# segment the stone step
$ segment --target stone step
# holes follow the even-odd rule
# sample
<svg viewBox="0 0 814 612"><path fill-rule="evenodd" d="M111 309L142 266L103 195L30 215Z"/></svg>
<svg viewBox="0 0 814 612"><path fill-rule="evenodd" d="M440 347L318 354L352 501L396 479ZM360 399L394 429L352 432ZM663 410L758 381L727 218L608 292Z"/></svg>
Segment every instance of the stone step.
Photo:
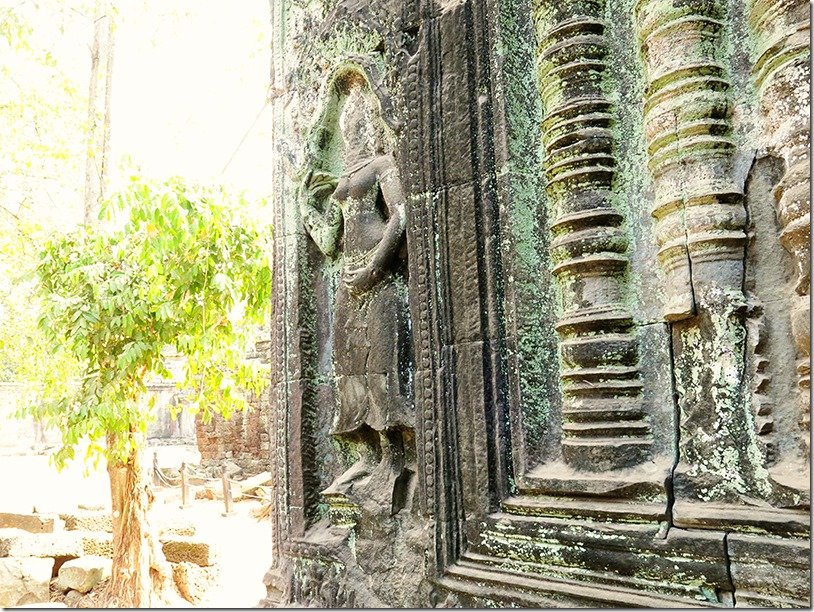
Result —
<svg viewBox="0 0 814 612"><path fill-rule="evenodd" d="M658 523L667 520L667 509L665 503L656 503L652 504L643 502L609 501L592 499L543 496L514 496L504 500L501 505L505 513L523 516L534 516L571 519L597 519L605 521L610 520L624 522Z"/></svg>
<svg viewBox="0 0 814 612"><path fill-rule="evenodd" d="M493 564L497 559L487 562L484 555L467 555L447 569L439 582L452 590L490 599L496 596L499 601L512 601L523 607L581 607L606 606L609 600L623 607L660 607L671 608L680 603L682 607L705 607L709 606L697 602L645 592L639 589L614 585L597 585L559 577L531 574L518 574L516 570L500 568Z"/></svg>

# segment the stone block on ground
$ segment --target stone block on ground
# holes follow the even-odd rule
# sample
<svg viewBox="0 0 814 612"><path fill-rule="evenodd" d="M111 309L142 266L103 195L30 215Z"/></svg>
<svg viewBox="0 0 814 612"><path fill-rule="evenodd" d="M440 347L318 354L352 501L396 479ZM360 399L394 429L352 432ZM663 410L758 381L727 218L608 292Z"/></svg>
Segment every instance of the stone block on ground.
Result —
<svg viewBox="0 0 814 612"><path fill-rule="evenodd" d="M64 602L66 606L71 607L76 607L76 605L82 598L83 594L79 592L74 590L70 590L64 597Z"/></svg>
<svg viewBox="0 0 814 612"><path fill-rule="evenodd" d="M84 555L91 555L113 558L113 539L111 534L100 532L76 532L82 535L81 541Z"/></svg>
<svg viewBox="0 0 814 612"><path fill-rule="evenodd" d="M159 525L158 530L160 536L194 536L196 533L196 528L194 524L185 519L172 517L162 521Z"/></svg>
<svg viewBox="0 0 814 612"><path fill-rule="evenodd" d="M211 482L202 488L195 491L194 499L198 499L223 500L223 486L221 480ZM230 484L233 502L242 499L243 495L241 489L241 483L239 482L229 480Z"/></svg>
<svg viewBox="0 0 814 612"><path fill-rule="evenodd" d="M208 543L197 541L189 537L181 536L165 536L161 538L163 552L167 560L172 563L190 562L203 567L209 566L215 563L215 552Z"/></svg>
<svg viewBox="0 0 814 612"><path fill-rule="evenodd" d="M58 586L62 591L74 590L84 594L88 592L103 579L110 576L112 560L106 557L91 555L65 562L58 571Z"/></svg>
<svg viewBox="0 0 814 612"><path fill-rule="evenodd" d="M225 469L226 476L229 478L235 478L240 477L243 473L243 469L237 464L233 461L229 460L224 463L223 466ZM216 476L220 476L220 471L218 471Z"/></svg>
<svg viewBox="0 0 814 612"><path fill-rule="evenodd" d="M112 533L113 529L112 524L112 516L110 512L102 511L79 511L75 513L59 515L65 521L65 529L71 531L95 531Z"/></svg>
<svg viewBox="0 0 814 612"><path fill-rule="evenodd" d="M193 604L199 604L204 598L207 592L214 584L216 577L216 572L214 567L202 567L193 563L188 562L172 563L173 571L173 577L179 592L183 598Z"/></svg>
<svg viewBox="0 0 814 612"><path fill-rule="evenodd" d="M269 485L272 477L270 472L263 472L261 473L243 480L240 484L242 493L246 495L257 495L257 489L262 486Z"/></svg>
<svg viewBox="0 0 814 612"><path fill-rule="evenodd" d="M6 607L43 602L48 602L50 593L49 588L54 560L50 558L11 558L0 558L0 607Z"/></svg>
<svg viewBox="0 0 814 612"><path fill-rule="evenodd" d="M36 534L13 528L0 529L0 557L45 557L70 559L79 557L83 555L82 541L78 534L67 532Z"/></svg>
<svg viewBox="0 0 814 612"><path fill-rule="evenodd" d="M0 512L0 529L5 528L15 528L34 533L51 533L55 531L55 522L59 520L55 515L47 515L16 513Z"/></svg>

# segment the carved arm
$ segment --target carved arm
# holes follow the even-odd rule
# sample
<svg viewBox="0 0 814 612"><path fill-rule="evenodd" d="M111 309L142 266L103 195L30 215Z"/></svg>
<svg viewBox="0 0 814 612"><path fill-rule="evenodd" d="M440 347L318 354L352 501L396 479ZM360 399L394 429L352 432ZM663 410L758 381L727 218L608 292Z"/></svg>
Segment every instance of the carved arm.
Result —
<svg viewBox="0 0 814 612"><path fill-rule="evenodd" d="M383 170L378 171L380 187L389 213L389 219L382 238L375 249L369 263L364 267L349 271L345 276L345 283L353 293L362 293L370 289L384 277L388 265L398 251L406 226L405 200L395 162L390 155L383 159Z"/></svg>
<svg viewBox="0 0 814 612"><path fill-rule="evenodd" d="M322 253L329 257L334 256L338 247L340 231L342 226L342 210L331 194L335 188L335 183L330 177L312 176L305 182L305 196L301 201L301 212L304 226ZM327 199L327 205L324 212L320 212L317 202Z"/></svg>
<svg viewBox="0 0 814 612"><path fill-rule="evenodd" d="M393 159L388 156L389 162L380 176L380 184L383 196L389 212L389 220L382 239L374 252L371 262L372 268L381 270L385 269L398 250L406 227L406 219L405 200L397 168Z"/></svg>

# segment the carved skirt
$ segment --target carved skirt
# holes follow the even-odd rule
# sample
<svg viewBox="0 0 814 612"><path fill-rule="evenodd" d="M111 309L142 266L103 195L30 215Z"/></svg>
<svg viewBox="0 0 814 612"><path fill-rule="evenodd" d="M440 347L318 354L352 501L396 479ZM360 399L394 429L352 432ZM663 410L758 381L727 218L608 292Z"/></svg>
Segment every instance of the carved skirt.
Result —
<svg viewBox="0 0 814 612"><path fill-rule="evenodd" d="M338 408L333 430L334 434L355 432L365 425L377 431L398 427L413 427L411 392L411 344L407 306L407 292L403 281L399 278L389 275L368 292L358 296L349 293L342 282L338 288L334 317L333 356Z"/></svg>

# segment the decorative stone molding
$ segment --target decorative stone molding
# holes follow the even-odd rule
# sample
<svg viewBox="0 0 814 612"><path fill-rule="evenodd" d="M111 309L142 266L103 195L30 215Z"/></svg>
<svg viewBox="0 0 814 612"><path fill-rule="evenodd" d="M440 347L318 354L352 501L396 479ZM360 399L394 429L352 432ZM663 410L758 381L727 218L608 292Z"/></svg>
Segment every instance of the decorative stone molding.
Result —
<svg viewBox="0 0 814 612"><path fill-rule="evenodd" d="M797 354L797 367L801 411L800 422L807 446L810 428L810 187L809 149L810 145L810 45L810 4L801 0L754 0L750 3L748 20L755 39L756 47L752 74L759 97L763 133L767 152L783 160L786 169L775 189L776 210L780 228L779 241L790 252L797 269L795 293L791 300L791 323Z"/></svg>
<svg viewBox="0 0 814 612"><path fill-rule="evenodd" d="M605 1L568 3L540 0L534 3L534 20L538 36L538 67L543 107L543 140L546 151L545 168L550 207L553 271L561 290L563 311L556 326L561 339L563 402L562 446L564 459L579 468L601 471L634 465L648 457L652 443L650 427L642 406L637 337L632 332L633 318L625 303L625 274L628 268L627 239L623 226L624 218L612 205L616 168L611 103L604 90L608 79L607 44L603 19Z"/></svg>
<svg viewBox="0 0 814 612"><path fill-rule="evenodd" d="M732 173L732 158L737 146L730 135L730 83L720 55L724 49L725 3L720 0L694 0L683 2L668 0L639 0L635 8L637 31L647 79L644 118L650 171L655 191L652 215L656 221L656 237L659 247L658 258L664 273L665 319L672 322L696 315L700 292L712 287L729 290L740 290L742 285L746 214L742 201L742 190Z"/></svg>

